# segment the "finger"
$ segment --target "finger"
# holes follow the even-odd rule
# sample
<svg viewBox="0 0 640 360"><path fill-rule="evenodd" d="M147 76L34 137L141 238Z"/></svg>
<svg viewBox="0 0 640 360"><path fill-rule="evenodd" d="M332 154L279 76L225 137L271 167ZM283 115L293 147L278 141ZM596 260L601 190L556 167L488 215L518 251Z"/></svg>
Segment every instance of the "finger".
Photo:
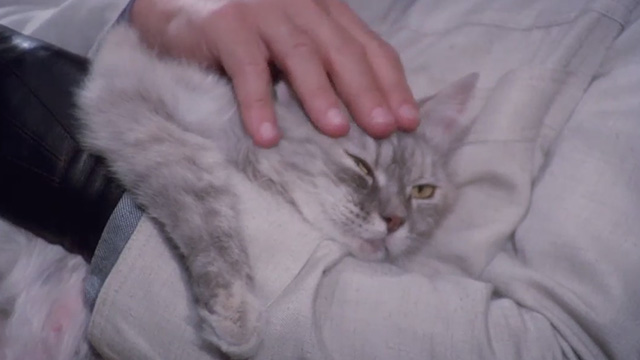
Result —
<svg viewBox="0 0 640 360"><path fill-rule="evenodd" d="M268 62L267 50L258 35L257 29L251 27L241 8L242 4L229 4L216 11L209 22L211 27L208 33L215 37L212 41L215 53L219 54L221 65L231 78L243 121L246 130L253 139L255 144L262 147L270 147L276 145L280 139L280 135L276 125L276 120L271 93L272 86Z"/></svg>
<svg viewBox="0 0 640 360"><path fill-rule="evenodd" d="M354 38L339 24L334 21L321 9L314 2L306 1L301 1L288 8L289 15L295 22L297 26L305 31L307 35L315 41L322 56L327 70L338 93L358 124L370 135L378 138L390 135L396 128L395 120L377 83L371 66L366 56L363 46Z"/></svg>
<svg viewBox="0 0 640 360"><path fill-rule="evenodd" d="M338 99L330 82L318 53L312 41L297 28L290 19L278 12L273 12L268 16L264 16L265 20L262 24L263 36L267 45L271 51L272 57L284 72L310 118L319 130L327 135L335 137L346 135L349 129L349 123L347 118L340 108Z"/></svg>
<svg viewBox="0 0 640 360"><path fill-rule="evenodd" d="M419 113L417 104L409 87L401 60L394 48L387 43L368 27L366 23L360 19L348 5L339 0L324 0L325 8L329 11L330 15L364 45L367 56L382 91L388 103L396 116L399 128L409 131L416 129L419 124Z"/></svg>

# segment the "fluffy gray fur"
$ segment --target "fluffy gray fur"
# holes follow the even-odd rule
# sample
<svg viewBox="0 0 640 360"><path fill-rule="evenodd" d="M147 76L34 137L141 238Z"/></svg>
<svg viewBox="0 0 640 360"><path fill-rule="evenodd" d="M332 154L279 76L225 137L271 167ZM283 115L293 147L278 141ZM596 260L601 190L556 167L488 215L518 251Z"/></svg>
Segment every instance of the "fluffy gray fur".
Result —
<svg viewBox="0 0 640 360"><path fill-rule="evenodd" d="M232 356L247 357L254 351L260 340L260 306L252 291L252 275L239 221L238 208L231 175L241 173L257 185L280 195L310 223L327 236L342 243L357 257L368 260L397 256L424 240L436 226L454 193L445 166L451 150L458 145L470 123L461 116L476 82L477 74L467 76L427 100L422 108L423 124L415 133L398 135L376 142L354 127L346 138L336 140L320 135L310 124L298 103L283 84L277 88L276 113L283 135L280 145L271 149L257 149L243 130L230 85L224 78L185 62L162 58L144 46L132 29L120 25L106 38L79 99L80 109L85 123L84 138L90 148L107 159L114 172L151 216L157 220L183 257L203 327L202 336ZM429 198L420 199L414 196L418 185L428 185L436 191Z"/></svg>

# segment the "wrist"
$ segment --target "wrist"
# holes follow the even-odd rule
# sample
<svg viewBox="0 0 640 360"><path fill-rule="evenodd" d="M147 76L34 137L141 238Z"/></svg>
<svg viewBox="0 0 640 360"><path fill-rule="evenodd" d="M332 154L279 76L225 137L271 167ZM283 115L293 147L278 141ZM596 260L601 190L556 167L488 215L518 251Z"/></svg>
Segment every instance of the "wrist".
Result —
<svg viewBox="0 0 640 360"><path fill-rule="evenodd" d="M142 39L150 46L154 48L159 48L164 51L163 44L167 25L171 23L176 13L175 7L169 6L162 0L132 0L129 6L129 11L128 16L131 26L139 32Z"/></svg>
<svg viewBox="0 0 640 360"><path fill-rule="evenodd" d="M119 23L124 23L122 22L130 23L131 11L131 9L136 0L130 0L127 5L121 13L117 21Z"/></svg>

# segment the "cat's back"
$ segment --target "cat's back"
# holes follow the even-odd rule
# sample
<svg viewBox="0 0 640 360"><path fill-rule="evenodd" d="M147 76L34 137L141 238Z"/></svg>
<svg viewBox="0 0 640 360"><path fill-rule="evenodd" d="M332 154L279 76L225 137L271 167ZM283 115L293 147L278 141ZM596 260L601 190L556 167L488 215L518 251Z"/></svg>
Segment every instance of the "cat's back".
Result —
<svg viewBox="0 0 640 360"><path fill-rule="evenodd" d="M98 101L107 107L109 103L115 104L126 112L127 104L133 109L147 109L191 132L207 137L219 133L225 127L236 124L232 118L238 116L231 86L226 79L189 62L166 57L150 49L141 41L137 32L127 24L115 26L106 37L92 64L91 72L79 97L83 109L91 109L98 108Z"/></svg>

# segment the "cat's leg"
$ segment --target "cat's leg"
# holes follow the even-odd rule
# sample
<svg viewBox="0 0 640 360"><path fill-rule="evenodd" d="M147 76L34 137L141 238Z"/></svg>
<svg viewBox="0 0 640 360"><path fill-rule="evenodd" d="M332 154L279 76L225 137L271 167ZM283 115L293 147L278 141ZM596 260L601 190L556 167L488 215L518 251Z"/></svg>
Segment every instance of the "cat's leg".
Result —
<svg viewBox="0 0 640 360"><path fill-rule="evenodd" d="M201 318L202 336L228 354L240 357L248 357L256 349L260 339L260 306L252 291L252 280L250 264L241 233L237 227L239 219L237 213L235 196L226 182L227 175L232 171L225 162L214 160L215 154L193 143L182 148L175 142L171 144L172 154L157 154L155 166L139 168L138 177L126 183L127 188L132 189L139 203L143 205L148 213L162 225L170 240L182 255L191 284L196 306ZM127 175L131 175L130 170L126 170Z"/></svg>
<svg viewBox="0 0 640 360"><path fill-rule="evenodd" d="M145 94L134 90L129 93L122 91L110 93L93 92L91 88L80 98L86 124L85 140L92 149L105 157L116 175L133 194L149 215L157 220L182 255L191 280L194 298L203 324L202 336L228 354L238 357L249 357L259 345L261 309L252 291L250 264L241 234L237 227L236 200L228 183L228 175L234 171L213 143L197 135L183 130L167 119L169 112L163 110L163 104L154 105Z"/></svg>
<svg viewBox="0 0 640 360"><path fill-rule="evenodd" d="M238 225L238 218L235 207L236 203L233 193L223 186L207 192L207 201L202 203L198 214L189 214L190 220L176 220L181 223L175 226L171 237L184 256L186 266L191 279L193 294L197 309L202 321L202 336L228 354L237 357L246 358L253 354L260 342L261 316L262 306L253 291L251 271L247 254Z"/></svg>

